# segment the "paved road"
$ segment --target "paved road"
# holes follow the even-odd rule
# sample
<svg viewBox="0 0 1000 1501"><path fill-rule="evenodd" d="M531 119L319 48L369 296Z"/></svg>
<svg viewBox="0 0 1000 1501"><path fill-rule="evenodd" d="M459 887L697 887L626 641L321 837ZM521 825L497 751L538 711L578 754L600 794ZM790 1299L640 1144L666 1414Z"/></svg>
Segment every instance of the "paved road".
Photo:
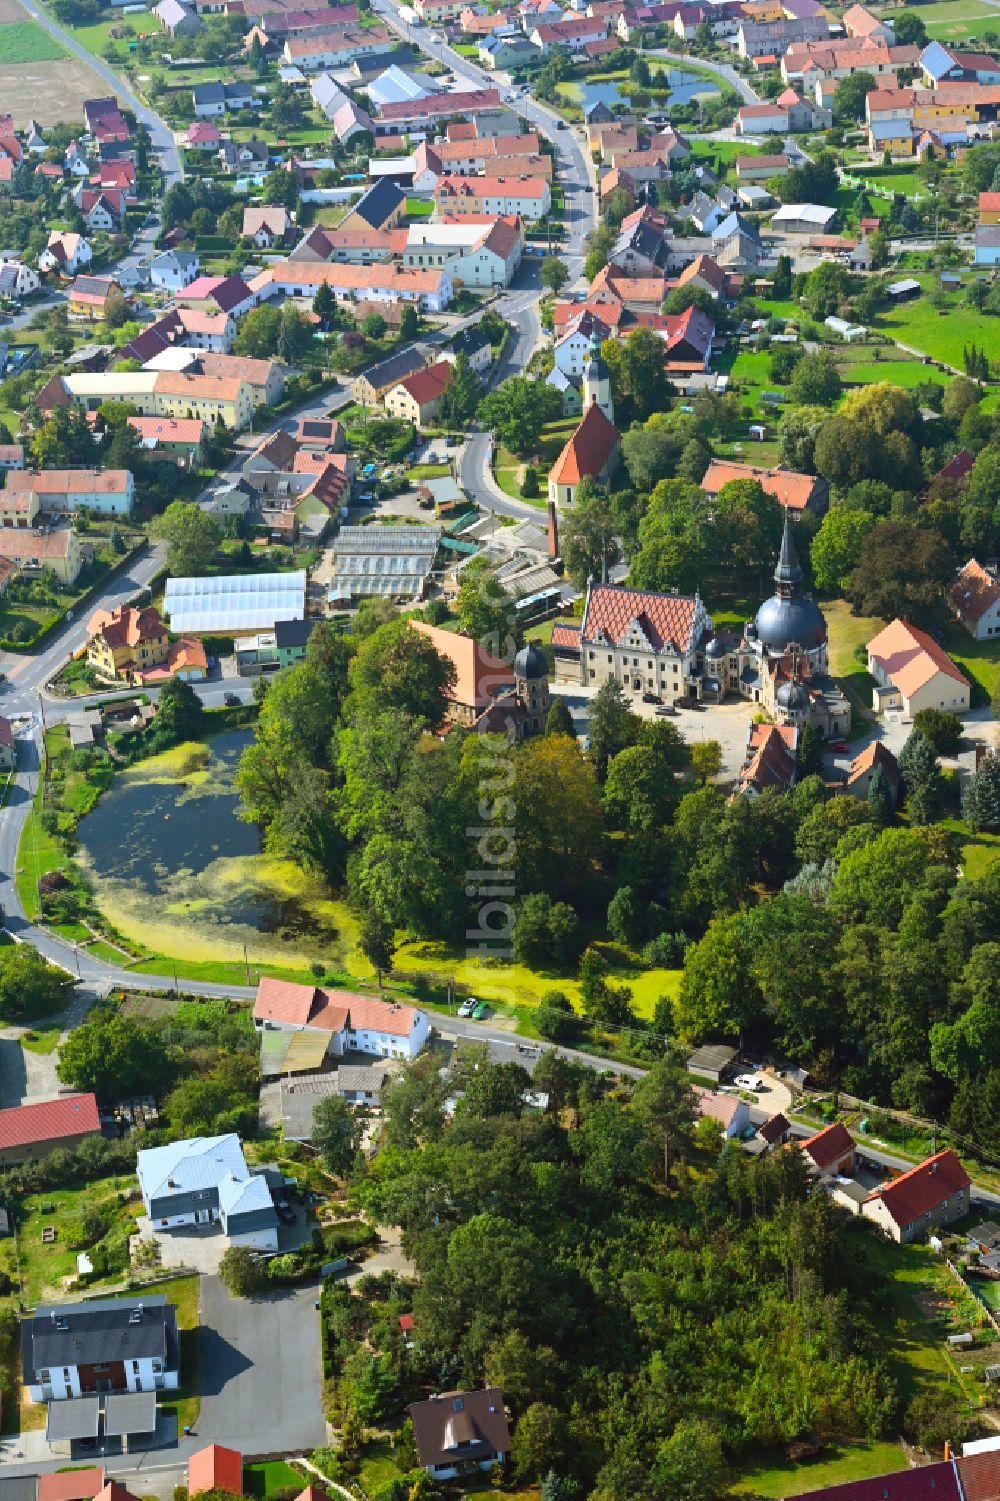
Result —
<svg viewBox="0 0 1000 1501"><path fill-rule="evenodd" d="M762 98L745 78L731 65L709 61L700 57L696 58L684 53L678 53L667 49L651 48L646 51L647 56L661 58L688 67L695 65L699 68L715 73L740 94L744 103L750 105L762 103Z"/></svg>
<svg viewBox="0 0 1000 1501"><path fill-rule="evenodd" d="M198 1426L204 1440L233 1446L245 1454L308 1451L325 1443L326 1427L321 1404L322 1377L319 1316L315 1308L315 1286L291 1289L250 1301L231 1297L219 1277L205 1276L201 1282L200 1375L202 1402Z"/></svg>

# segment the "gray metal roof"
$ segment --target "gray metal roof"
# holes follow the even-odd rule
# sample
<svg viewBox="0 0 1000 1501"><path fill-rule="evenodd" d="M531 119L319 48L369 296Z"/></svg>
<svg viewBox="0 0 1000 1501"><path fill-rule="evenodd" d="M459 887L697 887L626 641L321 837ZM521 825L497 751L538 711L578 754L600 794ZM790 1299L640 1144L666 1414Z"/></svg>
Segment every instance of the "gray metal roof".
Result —
<svg viewBox="0 0 1000 1501"><path fill-rule="evenodd" d="M156 1427L156 1393L152 1391L143 1392L110 1394L105 1398L105 1436L118 1437L134 1434L149 1434L154 1432Z"/></svg>
<svg viewBox="0 0 1000 1501"><path fill-rule="evenodd" d="M0 1501L35 1501L37 1490L37 1476L33 1475L23 1476L0 1477Z"/></svg>
<svg viewBox="0 0 1000 1501"><path fill-rule="evenodd" d="M334 547L338 559L351 555L393 554L432 555L436 552L442 533L442 527L414 525L394 526L372 525L368 526L343 526L336 536Z"/></svg>
<svg viewBox="0 0 1000 1501"><path fill-rule="evenodd" d="M109 1299L77 1304L39 1308L33 1317L22 1321L22 1339L26 1373L61 1366L74 1366L81 1363L98 1364L129 1359L154 1358L166 1359L171 1348L171 1334L176 1338L176 1310L160 1295L134 1299Z"/></svg>
<svg viewBox="0 0 1000 1501"><path fill-rule="evenodd" d="M55 1442L98 1437L100 1414L100 1404L98 1396L87 1396L82 1398L51 1402L48 1406L46 1428L46 1437L49 1442Z"/></svg>
<svg viewBox="0 0 1000 1501"><path fill-rule="evenodd" d="M170 619L171 630L175 632L249 630L273 627L277 619L301 619L305 613L306 575L304 569L291 572L208 577L170 578L166 585L163 609Z"/></svg>

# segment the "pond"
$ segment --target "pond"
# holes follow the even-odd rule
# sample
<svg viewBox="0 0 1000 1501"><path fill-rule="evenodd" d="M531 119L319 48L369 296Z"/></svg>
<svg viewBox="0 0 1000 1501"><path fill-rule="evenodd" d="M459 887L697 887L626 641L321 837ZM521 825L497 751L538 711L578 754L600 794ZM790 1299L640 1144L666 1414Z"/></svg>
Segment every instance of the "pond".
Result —
<svg viewBox="0 0 1000 1501"><path fill-rule="evenodd" d="M130 941L152 952L192 960L242 960L245 944L251 961L294 964L307 959L343 960L347 939L344 909L292 862L263 853L257 828L241 819L235 777L240 755L253 736L247 731L230 731L201 742L188 742L123 770L79 827L79 862L88 874L100 909L110 923Z"/></svg>
<svg viewBox="0 0 1000 1501"><path fill-rule="evenodd" d="M686 70L665 68L653 71L651 87L657 90L669 88L670 92L665 101L657 98L651 108L655 111L691 103L697 96L718 93L718 86L702 76ZM612 81L583 84L582 96L584 110L599 101L613 107L619 103L628 108L630 100L622 94L618 82Z"/></svg>

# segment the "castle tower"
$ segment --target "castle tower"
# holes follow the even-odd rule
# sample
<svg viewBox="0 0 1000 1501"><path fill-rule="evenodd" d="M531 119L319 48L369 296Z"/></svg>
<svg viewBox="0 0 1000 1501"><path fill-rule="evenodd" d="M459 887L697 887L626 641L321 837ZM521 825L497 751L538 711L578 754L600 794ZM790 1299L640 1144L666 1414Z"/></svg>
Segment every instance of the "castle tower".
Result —
<svg viewBox="0 0 1000 1501"><path fill-rule="evenodd" d="M526 734L531 735L543 732L551 701L548 678L548 666L544 653L533 643L529 643L515 654L513 666L517 694L527 713Z"/></svg>
<svg viewBox="0 0 1000 1501"><path fill-rule="evenodd" d="M614 422L614 411L611 390L610 372L600 353L599 343L595 333L592 337L590 355L584 374L582 386L583 410L585 414L592 404L596 404L610 421Z"/></svg>

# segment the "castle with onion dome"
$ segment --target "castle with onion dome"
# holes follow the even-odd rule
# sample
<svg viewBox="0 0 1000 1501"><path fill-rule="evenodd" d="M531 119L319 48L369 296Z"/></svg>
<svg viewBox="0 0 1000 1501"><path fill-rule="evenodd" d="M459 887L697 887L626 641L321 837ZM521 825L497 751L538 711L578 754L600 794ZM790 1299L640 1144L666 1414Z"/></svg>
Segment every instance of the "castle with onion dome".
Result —
<svg viewBox="0 0 1000 1501"><path fill-rule="evenodd" d="M850 704L828 673L827 625L818 605L802 591L802 571L792 539L786 511L780 553L774 576L775 590L741 632L717 631L699 595L664 594L590 582L580 628L558 621L552 639L558 674L598 688L609 679L617 680L629 694L669 702L694 699L715 704L735 695L755 704L776 723L799 729L811 722L826 738L844 735L850 728Z"/></svg>

